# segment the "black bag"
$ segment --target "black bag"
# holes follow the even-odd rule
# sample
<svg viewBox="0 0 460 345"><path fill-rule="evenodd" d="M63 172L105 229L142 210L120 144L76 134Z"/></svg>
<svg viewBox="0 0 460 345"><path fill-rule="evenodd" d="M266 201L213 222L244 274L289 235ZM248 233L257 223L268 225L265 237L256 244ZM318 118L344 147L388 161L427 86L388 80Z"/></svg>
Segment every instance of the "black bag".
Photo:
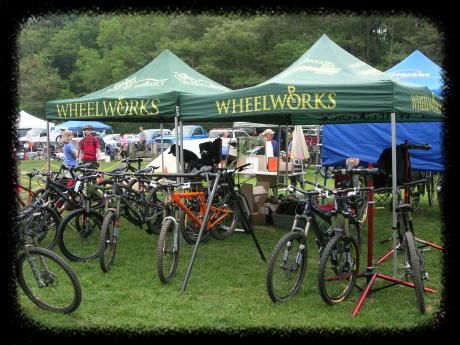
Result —
<svg viewBox="0 0 460 345"><path fill-rule="evenodd" d="M388 187L392 186L392 166L391 147L384 149L381 154L378 160L378 168L381 173L374 177L374 184L375 188ZM409 181L411 177L411 170L409 152L406 148L404 144L396 146L397 185L401 185L404 183ZM407 161L405 156L407 152ZM407 171L407 177L406 174L406 169Z"/></svg>

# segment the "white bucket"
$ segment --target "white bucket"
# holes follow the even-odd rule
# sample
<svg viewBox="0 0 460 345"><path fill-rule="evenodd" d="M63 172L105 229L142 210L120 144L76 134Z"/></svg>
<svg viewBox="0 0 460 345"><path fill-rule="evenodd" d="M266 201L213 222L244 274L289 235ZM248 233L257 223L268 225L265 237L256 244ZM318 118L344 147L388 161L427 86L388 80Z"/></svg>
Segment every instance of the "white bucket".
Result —
<svg viewBox="0 0 460 345"><path fill-rule="evenodd" d="M104 158L106 163L110 163L110 156L108 155L107 154Z"/></svg>

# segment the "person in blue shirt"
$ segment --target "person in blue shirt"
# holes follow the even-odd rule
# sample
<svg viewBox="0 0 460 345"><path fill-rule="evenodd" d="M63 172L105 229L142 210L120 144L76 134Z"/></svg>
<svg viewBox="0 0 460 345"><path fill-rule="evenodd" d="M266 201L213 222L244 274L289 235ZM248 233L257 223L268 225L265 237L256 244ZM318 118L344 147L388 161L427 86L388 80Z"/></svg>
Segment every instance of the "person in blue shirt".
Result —
<svg viewBox="0 0 460 345"><path fill-rule="evenodd" d="M63 132L62 137L62 142L64 143L63 147L64 159L64 165L71 167L76 167L78 164L76 159L78 154L76 149L75 148L72 144L73 132L69 130L67 130Z"/></svg>

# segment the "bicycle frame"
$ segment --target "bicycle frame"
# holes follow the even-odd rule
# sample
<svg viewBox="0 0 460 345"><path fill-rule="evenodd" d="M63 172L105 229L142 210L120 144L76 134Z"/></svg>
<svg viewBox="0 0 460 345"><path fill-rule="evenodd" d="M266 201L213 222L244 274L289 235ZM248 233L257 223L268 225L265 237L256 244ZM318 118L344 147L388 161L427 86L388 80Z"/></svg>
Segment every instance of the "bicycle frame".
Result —
<svg viewBox="0 0 460 345"><path fill-rule="evenodd" d="M182 201L182 199L190 200L196 198L197 198L200 206L200 211L199 213L200 217L203 217L207 206L204 192L172 192L171 195L171 202L175 204L181 208L193 221L195 223L201 227L202 221L192 213L190 209ZM210 231L231 214L233 212L226 209L221 209L211 205L210 209L211 213L210 212L209 220L206 224L207 230ZM218 216L219 213L224 215ZM216 219L214 218L219 217Z"/></svg>

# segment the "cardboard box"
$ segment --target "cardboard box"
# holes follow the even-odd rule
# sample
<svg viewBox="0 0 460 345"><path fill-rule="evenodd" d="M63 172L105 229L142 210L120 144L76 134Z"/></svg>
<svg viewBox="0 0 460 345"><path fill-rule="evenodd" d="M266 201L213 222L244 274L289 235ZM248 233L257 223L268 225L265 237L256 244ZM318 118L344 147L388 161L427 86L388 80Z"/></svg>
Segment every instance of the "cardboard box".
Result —
<svg viewBox="0 0 460 345"><path fill-rule="evenodd" d="M254 209L254 202L253 185L249 183L244 183L240 185L240 187L241 191L246 198L248 202L251 213Z"/></svg>
<svg viewBox="0 0 460 345"><path fill-rule="evenodd" d="M251 216L252 224L266 224L266 216L267 215L256 212L257 213L252 213Z"/></svg>
<svg viewBox="0 0 460 345"><path fill-rule="evenodd" d="M279 171L282 172L286 172L286 167L288 172L292 172L293 170L293 162L288 162L286 166L286 163L287 162L281 161L280 162Z"/></svg>

